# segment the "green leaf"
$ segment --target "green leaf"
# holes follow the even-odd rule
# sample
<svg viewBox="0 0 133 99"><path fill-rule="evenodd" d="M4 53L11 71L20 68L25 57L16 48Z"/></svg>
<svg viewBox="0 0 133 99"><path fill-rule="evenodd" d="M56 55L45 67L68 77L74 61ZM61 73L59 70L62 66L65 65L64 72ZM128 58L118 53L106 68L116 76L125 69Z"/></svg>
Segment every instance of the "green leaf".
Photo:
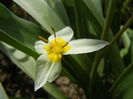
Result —
<svg viewBox="0 0 133 99"><path fill-rule="evenodd" d="M120 30L121 20L121 15L122 17L121 12L121 10L123 2L120 1L122 0L117 0L116 7L114 11L115 13L113 17L111 28L112 32L115 34Z"/></svg>
<svg viewBox="0 0 133 99"><path fill-rule="evenodd" d="M14 0L15 4L16 3L28 12L36 21L40 23L42 27L51 33L52 33L51 27L54 27L56 31L57 31L65 27L65 26L63 22L55 12L49 5L46 0Z"/></svg>
<svg viewBox="0 0 133 99"><path fill-rule="evenodd" d="M27 54L31 55L30 56L36 57L39 55L37 53L24 45L20 42L16 40L10 36L6 33L0 30L0 40L12 46L13 46L18 49L26 53Z"/></svg>
<svg viewBox="0 0 133 99"><path fill-rule="evenodd" d="M67 0L62 0L62 2L68 6L73 6L74 4L74 0L69 0L65 1Z"/></svg>
<svg viewBox="0 0 133 99"><path fill-rule="evenodd" d="M130 55L131 59L130 61L132 62L133 60L133 30L129 28L128 30L127 28L127 32L129 36L131 41L131 43L130 47L131 45L130 49L130 53L131 57Z"/></svg>
<svg viewBox="0 0 133 99"><path fill-rule="evenodd" d="M107 14L109 3L110 0L103 0L103 4L105 16L107 15Z"/></svg>
<svg viewBox="0 0 133 99"><path fill-rule="evenodd" d="M66 12L65 8L62 2L62 0L47 0L47 1L50 6L56 13L57 15L58 13L58 15L62 20L65 24L66 25L70 25L70 24L67 13Z"/></svg>
<svg viewBox="0 0 133 99"><path fill-rule="evenodd" d="M129 41L130 39L130 43L129 47L128 52L124 57L124 61L126 65L132 64L130 63L133 62L133 30L129 28L126 30L126 32L128 35Z"/></svg>
<svg viewBox="0 0 133 99"><path fill-rule="evenodd" d="M20 18L19 18L13 14L5 7L1 4L0 5L0 21L1 19L0 24L0 40L1 40L7 43L24 52L32 56L37 56L36 52L35 54L34 51L34 46L33 46L35 42L36 40L37 42L38 38L39 35L43 36L44 31L41 28L34 24L28 21L24 20ZM49 36L47 35L49 34L45 34L45 37Z"/></svg>
<svg viewBox="0 0 133 99"><path fill-rule="evenodd" d="M18 50L17 50L10 46L4 43L0 43L0 48L13 62L23 71L30 77L33 79L35 79L36 66L36 62L35 59L30 56L29 56L22 52ZM44 87L43 87L47 92L53 96L58 99L66 99L66 98L62 92L54 85L51 83L46 83Z"/></svg>
<svg viewBox="0 0 133 99"><path fill-rule="evenodd" d="M9 99L1 83L0 81L0 99Z"/></svg>
<svg viewBox="0 0 133 99"><path fill-rule="evenodd" d="M101 0L91 0L94 5L97 9L100 14L102 15L103 13L102 9Z"/></svg>
<svg viewBox="0 0 133 99"><path fill-rule="evenodd" d="M114 99L133 99L133 93L132 95L133 91L133 85L132 87L133 81L133 63L129 65L120 75L116 80L110 90L112 94L113 98Z"/></svg>
<svg viewBox="0 0 133 99"><path fill-rule="evenodd" d="M94 0L83 0L83 1L86 4L87 7L89 12L88 13L91 13L94 17L92 18L93 20L96 18L97 21L98 21L98 23L100 23L102 26L104 22L104 19L102 13L99 11L99 9L95 6ZM91 15L90 15L91 16ZM94 19L93 19L94 18Z"/></svg>
<svg viewBox="0 0 133 99"><path fill-rule="evenodd" d="M88 28L87 30L87 25L86 16L84 15L84 11L83 4L81 0L74 0L74 8L75 20L74 18L75 22L76 29L75 33L75 37L78 38L86 37L87 38L88 37L87 32Z"/></svg>
<svg viewBox="0 0 133 99"><path fill-rule="evenodd" d="M102 77L104 69L105 62L104 59L102 59L97 69L97 71L100 77Z"/></svg>
<svg viewBox="0 0 133 99"><path fill-rule="evenodd" d="M127 54L129 50L130 44L131 43L128 35L126 31L125 31L122 36L122 38L124 45L124 49L123 47L120 51L120 54L122 58Z"/></svg>

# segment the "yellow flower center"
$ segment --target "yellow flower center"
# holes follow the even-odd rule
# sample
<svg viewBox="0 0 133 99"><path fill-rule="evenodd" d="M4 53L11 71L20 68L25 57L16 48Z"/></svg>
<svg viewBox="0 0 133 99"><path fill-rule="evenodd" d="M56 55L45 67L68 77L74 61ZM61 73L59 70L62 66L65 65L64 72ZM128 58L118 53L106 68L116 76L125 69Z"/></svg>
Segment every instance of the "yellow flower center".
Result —
<svg viewBox="0 0 133 99"><path fill-rule="evenodd" d="M62 59L62 55L67 52L67 51L71 49L71 46L67 45L69 43L65 42L65 40L61 38L56 38L52 40L51 40L48 45L45 45L44 48L47 52L46 54L48 58L51 62L57 62L61 60Z"/></svg>

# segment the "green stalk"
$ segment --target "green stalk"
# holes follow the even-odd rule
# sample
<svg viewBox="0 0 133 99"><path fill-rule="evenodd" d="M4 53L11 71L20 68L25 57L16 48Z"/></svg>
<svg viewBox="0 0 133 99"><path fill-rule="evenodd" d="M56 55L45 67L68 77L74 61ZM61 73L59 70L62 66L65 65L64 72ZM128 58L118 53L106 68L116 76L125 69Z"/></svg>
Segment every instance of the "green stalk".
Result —
<svg viewBox="0 0 133 99"><path fill-rule="evenodd" d="M107 47L108 48L110 48L117 39L118 41L118 39L123 33L133 22L133 13L132 15L125 24L122 28L115 36Z"/></svg>
<svg viewBox="0 0 133 99"><path fill-rule="evenodd" d="M103 31L101 37L102 40L106 40L107 39L107 35L110 27L111 25L112 20L114 13L115 10L114 10L116 6L116 1L118 0L110 0L108 11L107 15L103 29Z"/></svg>
<svg viewBox="0 0 133 99"><path fill-rule="evenodd" d="M108 11L107 15L103 29L103 31L101 37L102 40L106 40L109 29L111 25L112 19L114 14L114 10L116 6L116 0L110 0L109 7L108 6ZM101 56L101 52L99 51L96 55L95 59L94 60L94 64L93 62L92 68L90 74L89 89L90 99L92 99L93 84L95 77L96 72L98 64L99 64L98 61L100 62L101 59L99 58L103 58Z"/></svg>
<svg viewBox="0 0 133 99"><path fill-rule="evenodd" d="M133 22L133 13L132 15L125 24L120 31L116 34L107 47L106 47L102 50L101 50L98 52L97 53L93 64L92 67L90 75L89 90L90 93L92 93L93 89L92 91L93 87L93 84L95 79L96 73L96 72L98 65L100 62L103 56L110 48L115 42L115 40L116 42L123 33ZM92 95L91 97L92 94L90 94L90 99L92 99Z"/></svg>

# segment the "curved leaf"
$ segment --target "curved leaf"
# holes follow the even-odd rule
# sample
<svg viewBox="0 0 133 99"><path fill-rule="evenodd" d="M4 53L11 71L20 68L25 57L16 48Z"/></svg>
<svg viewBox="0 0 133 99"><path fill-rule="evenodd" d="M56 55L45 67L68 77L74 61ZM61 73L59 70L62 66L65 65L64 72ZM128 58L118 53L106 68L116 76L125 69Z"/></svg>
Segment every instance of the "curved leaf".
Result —
<svg viewBox="0 0 133 99"><path fill-rule="evenodd" d="M5 91L0 81L0 99L9 99L5 92Z"/></svg>
<svg viewBox="0 0 133 99"><path fill-rule="evenodd" d="M41 35L43 36L44 32L41 28L34 24L30 22L20 18L16 16L12 13L5 7L1 4L0 5L0 29L4 32L10 36L14 38L18 41L19 41L25 45L32 49L34 49L33 44L34 46L35 41L39 40L38 39L38 36ZM49 35L46 32L45 37Z"/></svg>
<svg viewBox="0 0 133 99"><path fill-rule="evenodd" d="M56 31L57 31L65 27L64 23L62 21L59 17L54 11L48 4L46 0L14 0L14 2L15 2L24 9L37 21L41 24L43 28L52 33L51 28L52 27L54 27Z"/></svg>
<svg viewBox="0 0 133 99"><path fill-rule="evenodd" d="M129 65L120 75L114 83L110 90L112 94L113 98L114 99L133 99L133 93L132 95L133 91L133 63Z"/></svg>
<svg viewBox="0 0 133 99"><path fill-rule="evenodd" d="M69 25L70 25L70 24L66 11L64 6L62 2L62 0L46 0L50 6L58 15L62 20L64 23L64 24Z"/></svg>
<svg viewBox="0 0 133 99"><path fill-rule="evenodd" d="M127 31L125 31L122 36L123 41L124 45L124 49L123 47L120 51L120 54L122 58L128 53L130 46L131 42L129 37L127 33Z"/></svg>
<svg viewBox="0 0 133 99"><path fill-rule="evenodd" d="M22 43L16 40L10 36L6 33L0 30L0 40L18 49L22 51L31 56L35 57L39 56L38 55L36 52L22 44Z"/></svg>

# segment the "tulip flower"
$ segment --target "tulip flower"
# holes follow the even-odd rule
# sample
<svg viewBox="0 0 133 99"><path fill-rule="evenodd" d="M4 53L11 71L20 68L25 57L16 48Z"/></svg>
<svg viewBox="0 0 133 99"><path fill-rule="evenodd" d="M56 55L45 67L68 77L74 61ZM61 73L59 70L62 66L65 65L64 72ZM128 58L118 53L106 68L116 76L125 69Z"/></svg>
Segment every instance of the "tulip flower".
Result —
<svg viewBox="0 0 133 99"><path fill-rule="evenodd" d="M69 27L68 26L63 29L55 33L55 32L51 35L49 36L48 40L45 39L40 36L38 37L42 40L35 42L35 49L40 55L37 60L36 66L36 72L35 87L35 91L42 87L47 81L50 82L54 81L59 75L61 71L61 60L63 55L78 54L88 53L93 52L99 50L107 45L108 43L107 41L92 39L83 39L71 40L73 36L73 30Z"/></svg>

